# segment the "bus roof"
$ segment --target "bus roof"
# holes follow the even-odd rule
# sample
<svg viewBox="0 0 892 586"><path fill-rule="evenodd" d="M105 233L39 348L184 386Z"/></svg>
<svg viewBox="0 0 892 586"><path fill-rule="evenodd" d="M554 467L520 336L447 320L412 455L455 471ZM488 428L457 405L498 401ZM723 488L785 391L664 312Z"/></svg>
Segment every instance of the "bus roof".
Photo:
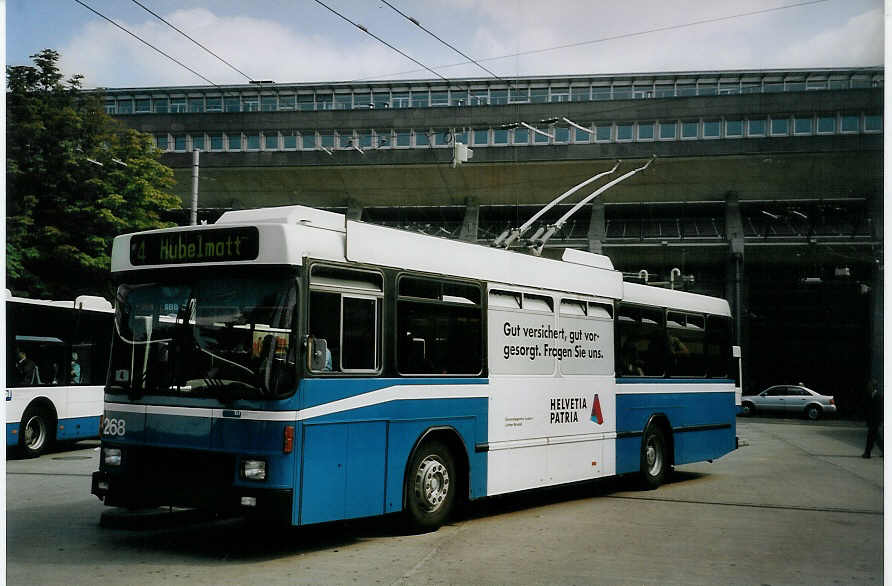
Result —
<svg viewBox="0 0 892 586"><path fill-rule="evenodd" d="M627 302L637 303L686 311L726 316L731 316L729 303L724 299L682 291L668 289L636 283L623 282L622 300Z"/></svg>

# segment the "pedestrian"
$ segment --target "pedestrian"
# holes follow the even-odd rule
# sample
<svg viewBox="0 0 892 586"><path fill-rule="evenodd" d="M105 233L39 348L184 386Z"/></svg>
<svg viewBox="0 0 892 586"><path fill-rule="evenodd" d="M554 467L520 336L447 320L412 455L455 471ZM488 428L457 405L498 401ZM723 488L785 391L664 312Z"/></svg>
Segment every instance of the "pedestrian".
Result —
<svg viewBox="0 0 892 586"><path fill-rule="evenodd" d="M882 454L883 448L882 438L879 435L879 428L882 423L883 413L883 400L882 393L875 380L871 379L867 385L868 399L866 407L866 420L868 431L865 450L862 456L864 458L870 458L873 446L876 443Z"/></svg>

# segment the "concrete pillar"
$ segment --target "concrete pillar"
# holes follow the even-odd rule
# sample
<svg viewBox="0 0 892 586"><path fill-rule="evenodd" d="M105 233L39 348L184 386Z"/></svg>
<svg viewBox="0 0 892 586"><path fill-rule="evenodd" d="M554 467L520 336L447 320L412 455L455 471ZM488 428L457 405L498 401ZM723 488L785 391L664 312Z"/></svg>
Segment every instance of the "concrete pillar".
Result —
<svg viewBox="0 0 892 586"><path fill-rule="evenodd" d="M347 209L346 216L347 220L360 221L361 219L363 207L359 202L353 199L349 199L347 202Z"/></svg>
<svg viewBox="0 0 892 586"><path fill-rule="evenodd" d="M589 252L597 254L603 254L603 242L606 237L606 218L604 204L603 200L596 200L590 204L591 215L588 233L588 248Z"/></svg>
<svg viewBox="0 0 892 586"><path fill-rule="evenodd" d="M747 349L749 345L749 321L746 317L748 310L748 305L746 292L747 286L744 276L744 232L738 194L732 191L727 193L725 197L725 221L726 237L729 242L729 252L726 262L726 276L725 283L726 299L730 302L735 328L736 344L742 347L743 353L744 389L746 389L746 374L748 370L749 356Z"/></svg>
<svg viewBox="0 0 892 586"><path fill-rule="evenodd" d="M463 241L476 242L478 238L479 208L479 201L473 197L467 197L465 200L465 214L459 235L459 239Z"/></svg>

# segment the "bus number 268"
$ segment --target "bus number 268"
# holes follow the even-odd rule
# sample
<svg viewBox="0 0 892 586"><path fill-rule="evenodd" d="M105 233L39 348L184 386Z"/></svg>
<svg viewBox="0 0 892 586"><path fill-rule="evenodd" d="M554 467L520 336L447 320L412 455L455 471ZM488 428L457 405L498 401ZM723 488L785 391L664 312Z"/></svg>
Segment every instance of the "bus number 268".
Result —
<svg viewBox="0 0 892 586"><path fill-rule="evenodd" d="M124 419L105 418L102 434L105 436L124 436L126 423Z"/></svg>

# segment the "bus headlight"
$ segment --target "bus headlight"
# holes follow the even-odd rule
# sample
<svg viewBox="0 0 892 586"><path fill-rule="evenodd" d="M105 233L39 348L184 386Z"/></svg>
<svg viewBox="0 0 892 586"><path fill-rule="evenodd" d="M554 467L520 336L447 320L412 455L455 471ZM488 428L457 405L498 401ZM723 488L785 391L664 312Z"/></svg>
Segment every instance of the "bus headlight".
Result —
<svg viewBox="0 0 892 586"><path fill-rule="evenodd" d="M243 479L259 481L265 481L267 477L266 460L243 460L241 467L241 475Z"/></svg>
<svg viewBox="0 0 892 586"><path fill-rule="evenodd" d="M102 462L107 466L121 466L122 450L119 448L115 448L103 447L102 452Z"/></svg>

